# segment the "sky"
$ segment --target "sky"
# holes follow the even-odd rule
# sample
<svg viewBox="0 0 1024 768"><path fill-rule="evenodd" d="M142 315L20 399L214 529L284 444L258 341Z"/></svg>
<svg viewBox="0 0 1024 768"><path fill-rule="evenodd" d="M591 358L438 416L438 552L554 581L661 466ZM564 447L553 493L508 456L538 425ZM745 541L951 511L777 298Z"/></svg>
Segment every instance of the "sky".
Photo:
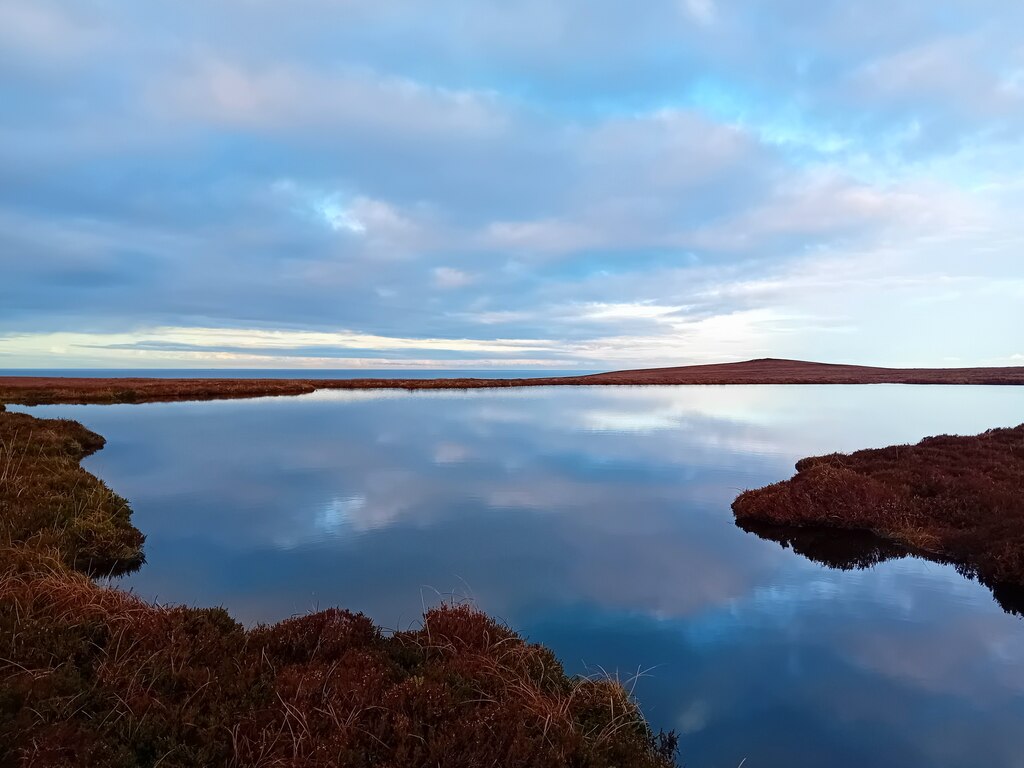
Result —
<svg viewBox="0 0 1024 768"><path fill-rule="evenodd" d="M1024 4L999 0L557 0L147 0L0 0L0 368L418 368L607 369L780 357L881 365L1024 365Z"/></svg>

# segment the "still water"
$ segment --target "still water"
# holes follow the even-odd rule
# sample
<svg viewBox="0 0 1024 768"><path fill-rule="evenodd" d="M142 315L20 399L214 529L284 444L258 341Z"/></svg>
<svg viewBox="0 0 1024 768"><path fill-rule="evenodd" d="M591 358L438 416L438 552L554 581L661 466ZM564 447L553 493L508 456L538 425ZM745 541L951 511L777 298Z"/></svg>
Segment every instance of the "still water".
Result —
<svg viewBox="0 0 1024 768"><path fill-rule="evenodd" d="M635 678L635 692L654 727L678 730L687 768L822 766L1024 766L1024 620L1003 610L986 587L964 579L951 567L898 555L868 570L835 570L735 526L728 506L739 491L789 477L798 457L906 442L937 433L967 433L1024 422L1024 388L882 386L568 388L457 392L321 392L301 397L200 403L38 407L29 413L74 418L108 438L107 447L84 464L132 502L136 525L147 534L147 566L121 584L152 600L224 606L244 622L269 621L335 604L365 612L386 628L408 627L425 607L446 599L470 599L537 642L552 646L571 671Z"/></svg>

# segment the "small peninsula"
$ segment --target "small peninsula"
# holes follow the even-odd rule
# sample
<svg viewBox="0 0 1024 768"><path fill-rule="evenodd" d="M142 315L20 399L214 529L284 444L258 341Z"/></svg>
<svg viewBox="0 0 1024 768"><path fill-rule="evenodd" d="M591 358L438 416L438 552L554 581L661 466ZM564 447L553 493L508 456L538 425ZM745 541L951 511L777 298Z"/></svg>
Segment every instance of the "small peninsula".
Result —
<svg viewBox="0 0 1024 768"><path fill-rule="evenodd" d="M742 494L732 503L737 522L864 531L957 565L962 571L990 585L1024 585L1024 424L1013 428L993 429L975 436L931 436L914 445L905 445L801 459L796 465L797 473L792 479Z"/></svg>

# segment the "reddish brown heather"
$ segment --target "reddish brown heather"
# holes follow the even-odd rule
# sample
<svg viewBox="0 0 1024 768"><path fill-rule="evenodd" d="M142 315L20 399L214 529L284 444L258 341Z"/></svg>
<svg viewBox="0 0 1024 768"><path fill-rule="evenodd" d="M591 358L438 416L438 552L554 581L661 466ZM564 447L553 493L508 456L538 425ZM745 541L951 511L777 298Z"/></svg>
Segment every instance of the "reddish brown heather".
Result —
<svg viewBox="0 0 1024 768"><path fill-rule="evenodd" d="M867 531L957 564L989 583L1024 584L1024 425L1008 429L995 429L976 436L942 436L926 438L914 446L899 446L803 459L796 464L797 474L790 480L741 494L732 505L738 521L753 521L792 526L820 526Z"/></svg>
<svg viewBox="0 0 1024 768"><path fill-rule="evenodd" d="M208 379L18 377L14 376L0 377L0 402L24 404L61 403L108 403L219 399L307 394L318 389L402 389L409 390L460 389L587 385L694 385L735 384L871 384L875 383L1024 385L1024 367L945 369L900 369L828 364L789 360L763 359L744 362L611 372L582 376L500 379L461 378L413 379Z"/></svg>
<svg viewBox="0 0 1024 768"><path fill-rule="evenodd" d="M653 736L628 692L615 681L570 678L549 650L530 643L468 606L447 606L428 611L420 627L386 636L364 616L333 609L247 630L222 610L155 606L125 592L104 587L68 566L103 562L124 567L137 563L142 536L130 525L126 504L77 466L77 459L103 441L74 422L41 420L0 411L5 539L0 544L0 765L105 768L222 766L414 768L418 766L553 768L567 766L666 768L672 764L675 736Z"/></svg>
<svg viewBox="0 0 1024 768"><path fill-rule="evenodd" d="M104 446L104 439L74 421L38 419L25 414L0 412L0 547L22 545L50 553L70 567L93 573L111 573L141 565L144 537L130 524L130 510L127 502L79 465L80 460Z"/></svg>

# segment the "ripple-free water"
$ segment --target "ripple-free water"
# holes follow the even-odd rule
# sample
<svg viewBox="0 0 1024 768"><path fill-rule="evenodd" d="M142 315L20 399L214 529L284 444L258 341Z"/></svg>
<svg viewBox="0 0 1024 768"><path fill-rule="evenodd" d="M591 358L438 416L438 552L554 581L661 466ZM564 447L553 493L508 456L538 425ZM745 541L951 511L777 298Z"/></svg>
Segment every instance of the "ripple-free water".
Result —
<svg viewBox="0 0 1024 768"><path fill-rule="evenodd" d="M559 654L571 672L637 675L635 692L654 727L678 729L687 768L734 768L746 757L746 767L1021 766L1024 753L1024 620L1003 611L986 588L959 576L953 568L913 558L892 559L868 570L832 570L734 526L729 504L739 491L790 477L798 457L908 442L936 433L968 433L1024 422L1024 387L869 386L591 387L456 392L334 391L293 398L112 406L52 406L23 409L36 415L74 418L108 438L107 447L84 464L133 503L135 524L147 534L147 566L121 583L147 598L205 606L223 605L244 622L268 621L333 605L364 611L385 627L408 627L426 607L450 596L465 597Z"/></svg>

